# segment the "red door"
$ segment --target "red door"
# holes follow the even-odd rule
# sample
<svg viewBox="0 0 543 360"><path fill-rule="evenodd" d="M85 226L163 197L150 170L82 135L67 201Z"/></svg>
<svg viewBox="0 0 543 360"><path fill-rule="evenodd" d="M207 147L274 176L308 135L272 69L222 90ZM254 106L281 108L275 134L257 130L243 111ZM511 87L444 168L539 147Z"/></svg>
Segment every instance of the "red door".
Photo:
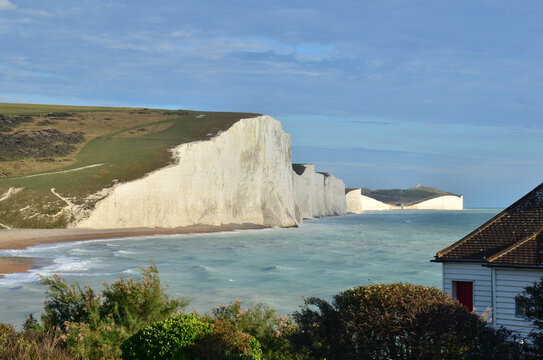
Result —
<svg viewBox="0 0 543 360"><path fill-rule="evenodd" d="M473 282L456 281L456 297L461 304L469 311L472 312L473 310Z"/></svg>

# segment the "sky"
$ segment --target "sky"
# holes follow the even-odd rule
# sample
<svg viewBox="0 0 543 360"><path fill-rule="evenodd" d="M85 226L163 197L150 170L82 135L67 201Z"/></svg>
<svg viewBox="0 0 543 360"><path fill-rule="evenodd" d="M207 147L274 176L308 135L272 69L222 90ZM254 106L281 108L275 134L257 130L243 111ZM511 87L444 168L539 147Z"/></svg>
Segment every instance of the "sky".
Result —
<svg viewBox="0 0 543 360"><path fill-rule="evenodd" d="M535 0L470 0L432 1L405 0L277 1L231 0L227 1L59 0L0 0L0 102L126 106L263 113L276 117L291 136L293 162L316 163L317 170L332 172L349 187L406 188L421 184L464 195L465 207L505 207L543 181L543 21L543 2Z"/></svg>

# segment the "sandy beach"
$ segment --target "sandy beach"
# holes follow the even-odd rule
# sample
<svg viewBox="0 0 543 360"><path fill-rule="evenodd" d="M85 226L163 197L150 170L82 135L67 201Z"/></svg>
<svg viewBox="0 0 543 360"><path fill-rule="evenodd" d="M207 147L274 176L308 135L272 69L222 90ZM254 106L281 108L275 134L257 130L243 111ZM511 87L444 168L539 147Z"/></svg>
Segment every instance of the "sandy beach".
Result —
<svg viewBox="0 0 543 360"><path fill-rule="evenodd" d="M66 242L140 236L165 235L220 232L225 231L256 229L262 229L267 227L265 226L253 224L227 224L218 226L206 225L197 225L184 227L170 228L135 228L113 229L20 229L4 230L0 231L0 250L17 249L24 249L31 246ZM34 258L24 257L0 257L0 277L4 274L23 272L43 266L44 262Z"/></svg>

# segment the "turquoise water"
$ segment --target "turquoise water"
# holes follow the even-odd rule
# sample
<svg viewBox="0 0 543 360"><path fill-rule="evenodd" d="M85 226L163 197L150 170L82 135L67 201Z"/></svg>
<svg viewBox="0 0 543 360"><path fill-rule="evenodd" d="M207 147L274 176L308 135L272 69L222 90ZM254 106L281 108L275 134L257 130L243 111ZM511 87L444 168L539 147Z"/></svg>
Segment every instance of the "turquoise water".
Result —
<svg viewBox="0 0 543 360"><path fill-rule="evenodd" d="M303 303L301 296L316 296L329 298L339 291L363 284L401 281L441 287L441 265L430 262L436 252L464 236L496 214L498 210L485 209L456 211L407 211L379 212L318 219L304 222L299 228L254 230L208 234L160 236L99 240L38 246L23 250L0 251L0 256L31 256L50 259L53 264L29 273L8 275L0 281L0 321L20 325L28 313L40 314L43 304L45 287L38 283L38 274L47 276L57 273L73 281L99 288L102 281L115 281L121 274L132 276L139 274L138 265L146 266L152 258L159 268L161 280L169 285L169 294L191 298L191 306L203 314L218 304L226 304L240 297L243 306L250 306L255 303L266 303L281 313L291 314Z"/></svg>

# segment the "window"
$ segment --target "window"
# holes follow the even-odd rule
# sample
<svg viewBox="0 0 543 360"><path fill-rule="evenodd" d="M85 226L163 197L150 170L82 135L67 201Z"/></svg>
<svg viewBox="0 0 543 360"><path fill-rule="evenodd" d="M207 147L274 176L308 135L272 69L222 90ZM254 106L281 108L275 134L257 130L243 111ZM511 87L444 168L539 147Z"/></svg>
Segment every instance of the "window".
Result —
<svg viewBox="0 0 543 360"><path fill-rule="evenodd" d="M522 318L526 317L526 308L520 304L518 302L516 298L515 301L515 317L522 317Z"/></svg>
<svg viewBox="0 0 543 360"><path fill-rule="evenodd" d="M452 283L453 297L457 299L468 311L473 312L473 282L467 281L453 281Z"/></svg>

